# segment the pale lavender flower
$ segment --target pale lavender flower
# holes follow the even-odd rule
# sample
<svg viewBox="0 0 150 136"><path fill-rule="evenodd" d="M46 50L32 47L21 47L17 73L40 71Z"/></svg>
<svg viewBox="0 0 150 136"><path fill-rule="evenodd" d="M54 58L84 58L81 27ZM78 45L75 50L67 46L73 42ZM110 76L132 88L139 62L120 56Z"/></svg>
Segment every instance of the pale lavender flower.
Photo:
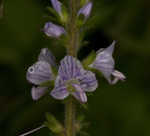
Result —
<svg viewBox="0 0 150 136"><path fill-rule="evenodd" d="M61 16L62 12L61 14L61 4L62 6L61 2L60 2L57 0L51 0L52 5L56 12Z"/></svg>
<svg viewBox="0 0 150 136"><path fill-rule="evenodd" d="M61 36L61 35L66 33L64 28L58 25L56 25L51 22L47 22L45 25L43 31L44 29L44 32L47 36L57 38Z"/></svg>
<svg viewBox="0 0 150 136"><path fill-rule="evenodd" d="M85 17L86 20L90 15L92 7L92 4L93 6L92 2L89 2L83 6L78 12L78 15L83 14Z"/></svg>
<svg viewBox="0 0 150 136"><path fill-rule="evenodd" d="M95 61L90 65L88 66L94 68L100 71L101 71L104 76L108 81L110 84L114 84L117 83L118 80L124 80L125 78L125 76L120 72L115 70L114 68L115 64L114 60L112 56L114 50L115 42L114 40L113 43L107 48L102 50L100 49L97 53L97 55ZM111 76L115 77L114 78L114 80L111 79Z"/></svg>
<svg viewBox="0 0 150 136"><path fill-rule="evenodd" d="M28 68L26 76L27 80L34 85L38 86L36 87L32 87L31 93L32 95L33 100L37 100L41 97L46 93L47 87L40 87L41 84L47 82L52 81L50 80L54 80L54 76L52 72L51 65L53 65L56 63L52 61L54 60L54 58L51 53L47 48L43 48L45 49L42 49L37 62Z"/></svg>
<svg viewBox="0 0 150 136"><path fill-rule="evenodd" d="M61 59L61 63L58 71L58 75L55 82L55 87L52 91L51 94L54 98L62 100L63 99L70 95L69 94L73 95L76 99L83 103L87 102L87 97L85 92L91 92L95 91L98 85L97 82L95 75L95 74L90 71L88 71L84 70L81 64L78 60L71 56L66 56L62 61Z"/></svg>

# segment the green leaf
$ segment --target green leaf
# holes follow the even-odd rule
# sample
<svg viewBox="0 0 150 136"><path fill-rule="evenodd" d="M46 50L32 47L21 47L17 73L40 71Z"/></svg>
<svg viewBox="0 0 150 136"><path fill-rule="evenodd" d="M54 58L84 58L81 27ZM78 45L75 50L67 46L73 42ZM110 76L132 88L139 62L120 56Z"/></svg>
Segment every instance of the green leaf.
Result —
<svg viewBox="0 0 150 136"><path fill-rule="evenodd" d="M58 13L52 8L51 7L47 7L47 9L49 12L51 14L56 17L58 17Z"/></svg>
<svg viewBox="0 0 150 136"><path fill-rule="evenodd" d="M61 21L64 25L65 24L68 22L68 13L66 8L63 4L62 7L62 12Z"/></svg>
<svg viewBox="0 0 150 136"><path fill-rule="evenodd" d="M82 14L80 14L77 19L77 25L79 28L83 26L85 23L85 16Z"/></svg>
<svg viewBox="0 0 150 136"><path fill-rule="evenodd" d="M81 7L85 5L88 1L89 0L81 0L80 3Z"/></svg>
<svg viewBox="0 0 150 136"><path fill-rule="evenodd" d="M61 123L57 120L56 119L52 114L48 113L46 113L46 117L47 121L43 123L52 131L52 132L58 134L62 133L64 129Z"/></svg>

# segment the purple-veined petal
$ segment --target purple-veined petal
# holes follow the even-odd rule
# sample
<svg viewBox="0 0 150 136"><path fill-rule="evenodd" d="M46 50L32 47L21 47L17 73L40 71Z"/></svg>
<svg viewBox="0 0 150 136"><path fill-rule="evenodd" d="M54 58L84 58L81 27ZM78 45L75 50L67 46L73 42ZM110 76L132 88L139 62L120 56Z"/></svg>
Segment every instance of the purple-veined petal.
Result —
<svg viewBox="0 0 150 136"><path fill-rule="evenodd" d="M60 16L61 14L61 3L57 0L51 0L52 5L53 7Z"/></svg>
<svg viewBox="0 0 150 136"><path fill-rule="evenodd" d="M81 85L75 84L73 84L73 85L76 90L76 91L71 94L78 100L83 103L87 102L87 98L86 94L80 86Z"/></svg>
<svg viewBox="0 0 150 136"><path fill-rule="evenodd" d="M106 48L102 48L97 51L96 54L99 55L100 53L105 51L106 52L110 55L112 55L114 51L114 46L115 48L116 41L114 40L111 45Z"/></svg>
<svg viewBox="0 0 150 136"><path fill-rule="evenodd" d="M58 25L56 25L51 22L47 22L44 27L44 32L48 37L52 37L57 38L61 36L61 35L66 33L64 28Z"/></svg>
<svg viewBox="0 0 150 136"><path fill-rule="evenodd" d="M67 56L62 60L61 61L58 73L59 73L60 77L64 80L69 80L75 78L79 76L81 76L84 71L84 70L81 64L78 60L71 56Z"/></svg>
<svg viewBox="0 0 150 136"><path fill-rule="evenodd" d="M67 90L65 86L59 86L57 87L56 87L52 90L50 94L52 94L50 95L56 99L61 100L62 100L66 98L68 95L69 97L69 92Z"/></svg>
<svg viewBox="0 0 150 136"><path fill-rule="evenodd" d="M112 73L112 75L114 78L111 83L114 84L116 84L119 80L124 81L126 78L124 74L116 70L115 69Z"/></svg>
<svg viewBox="0 0 150 136"><path fill-rule="evenodd" d="M41 49L41 51L38 57L38 60L41 61L45 61L49 63L50 65L55 67L56 66L56 62L55 58L48 48L45 48Z"/></svg>
<svg viewBox="0 0 150 136"><path fill-rule="evenodd" d="M45 95L47 87L32 87L31 93L32 97L33 100L37 100L43 96Z"/></svg>
<svg viewBox="0 0 150 136"><path fill-rule="evenodd" d="M115 40L110 46L102 51L98 51L95 61L90 65L89 66L94 68L100 71L101 71L104 76L108 81L110 84L111 82L111 75L114 70L114 66L115 64L114 60L112 56L112 54L114 50Z"/></svg>
<svg viewBox="0 0 150 136"><path fill-rule="evenodd" d="M65 85L63 81L60 77L59 75L58 75L55 81L55 87L51 92L51 96L55 98L56 99L57 99L61 100L66 98L69 94L69 92L67 90Z"/></svg>
<svg viewBox="0 0 150 136"><path fill-rule="evenodd" d="M91 12L92 6L93 5L92 2L89 2L83 6L78 12L78 15L83 14L87 20L88 16L89 17Z"/></svg>
<svg viewBox="0 0 150 136"><path fill-rule="evenodd" d="M44 61L39 61L37 62L28 68L28 70L26 76L27 80L32 83L36 85L40 85L40 84L54 79L51 68L50 64Z"/></svg>
<svg viewBox="0 0 150 136"><path fill-rule="evenodd" d="M95 91L98 86L98 83L96 79L95 74L90 71L85 71L85 72L82 76L78 77L78 82L79 80L81 87L85 90L83 91L91 92Z"/></svg>

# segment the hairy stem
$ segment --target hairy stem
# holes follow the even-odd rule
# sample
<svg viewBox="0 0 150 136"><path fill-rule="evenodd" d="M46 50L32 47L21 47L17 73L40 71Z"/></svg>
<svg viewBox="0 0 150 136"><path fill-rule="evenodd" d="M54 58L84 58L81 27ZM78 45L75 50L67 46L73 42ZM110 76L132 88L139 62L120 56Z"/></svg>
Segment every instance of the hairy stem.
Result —
<svg viewBox="0 0 150 136"><path fill-rule="evenodd" d="M79 31L76 23L77 17L78 5L80 1L81 0L69 0L70 13L70 17L68 23L68 28L67 26L68 30L67 29L68 33L68 41L67 50L67 54L75 57L77 56L77 52L79 44ZM74 136L76 135L75 128L75 105L74 101L72 97L70 97L67 101L65 107L65 124L66 136Z"/></svg>
<svg viewBox="0 0 150 136"><path fill-rule="evenodd" d="M68 40L67 51L68 55L70 55L76 57L79 43L79 31L77 26L77 22L76 19L77 21L77 16L78 8L79 0L70 0L69 3L70 11L70 15L68 23L68 28L67 26L68 30L67 29L68 33Z"/></svg>
<svg viewBox="0 0 150 136"><path fill-rule="evenodd" d="M65 122L66 132L66 136L75 136L75 105L73 101L73 98L70 97L66 103L65 108L65 115L66 113L65 118Z"/></svg>

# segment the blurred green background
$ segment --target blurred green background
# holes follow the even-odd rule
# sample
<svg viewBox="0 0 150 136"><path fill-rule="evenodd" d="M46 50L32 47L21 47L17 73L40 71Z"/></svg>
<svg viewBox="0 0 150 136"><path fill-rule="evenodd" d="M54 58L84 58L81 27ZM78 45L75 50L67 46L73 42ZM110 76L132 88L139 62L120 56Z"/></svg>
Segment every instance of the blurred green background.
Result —
<svg viewBox="0 0 150 136"><path fill-rule="evenodd" d="M90 43L79 52L79 57L82 58L93 49L96 50L103 47L107 47L113 40L117 40L117 45L114 55L116 62L116 68L122 72L128 77L125 83L120 82L116 85L112 86L108 84L106 80L102 78L100 79L99 87L88 99L88 110L79 109L82 113L86 115L86 121L90 121L90 125L87 131L91 136L150 136L150 56L150 0L94 0L94 5L92 13L92 23L86 33L86 39ZM55 40L50 40L45 37L41 29L47 20L45 7L49 5L50 7L50 0L5 0L4 5L0 7L0 86L0 136L17 136L22 133L39 126L45 120L44 113L46 112L50 112L54 114L61 120L63 119L64 109L63 105L58 101L53 100L49 95L36 102L32 100L30 91L31 85L26 80L26 69L35 62L39 53L41 48L46 47L53 51L58 61L65 55L64 47L56 45ZM50 134L48 128L44 128L32 135L34 136L52 136L55 134ZM0 0L1 4L3 0Z"/></svg>

